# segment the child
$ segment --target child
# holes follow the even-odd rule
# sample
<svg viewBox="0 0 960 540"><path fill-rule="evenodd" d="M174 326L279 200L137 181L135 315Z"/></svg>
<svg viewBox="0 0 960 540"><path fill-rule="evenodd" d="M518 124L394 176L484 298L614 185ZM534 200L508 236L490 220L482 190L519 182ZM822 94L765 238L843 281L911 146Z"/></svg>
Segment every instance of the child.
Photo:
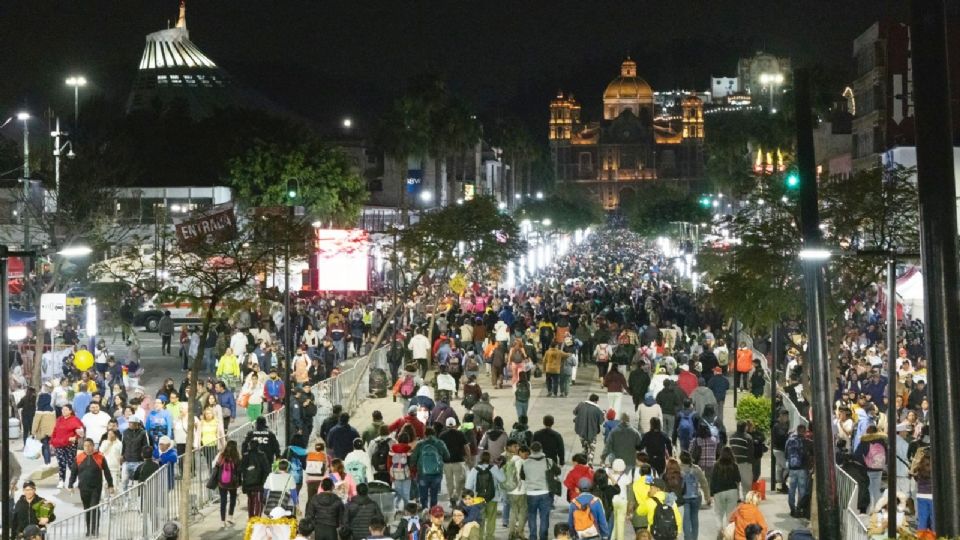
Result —
<svg viewBox="0 0 960 540"><path fill-rule="evenodd" d="M420 518L418 514L418 505L414 502L408 502L404 507L403 512L404 514L394 531L393 536L394 540L419 540L421 531Z"/></svg>
<svg viewBox="0 0 960 540"><path fill-rule="evenodd" d="M566 523L557 523L554 527L554 540L571 540L570 533L570 526Z"/></svg>
<svg viewBox="0 0 960 540"><path fill-rule="evenodd" d="M606 420L603 424L603 437L605 441L610 432L618 426L620 422L616 417L616 411L611 408L606 411Z"/></svg>

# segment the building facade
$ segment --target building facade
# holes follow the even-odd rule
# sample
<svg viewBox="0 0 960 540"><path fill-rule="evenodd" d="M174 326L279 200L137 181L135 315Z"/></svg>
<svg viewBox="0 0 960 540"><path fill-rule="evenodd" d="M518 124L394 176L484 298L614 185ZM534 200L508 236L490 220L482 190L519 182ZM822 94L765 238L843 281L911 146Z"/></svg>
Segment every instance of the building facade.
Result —
<svg viewBox="0 0 960 540"><path fill-rule="evenodd" d="M609 83L603 95L602 120L586 121L581 114L581 106L572 94L559 93L550 103L548 130L552 159L557 183L580 187L589 192L608 210L617 209L623 200L636 195L639 189L659 181L669 182L688 188L703 176L704 145L703 100L691 93L669 107L658 107L652 87L637 74L637 64L629 58L622 63L619 76Z"/></svg>
<svg viewBox="0 0 960 540"><path fill-rule="evenodd" d="M738 77L739 91L748 93L752 98L752 103L764 106L774 110L778 109L782 106L783 90L792 86L793 76L790 58L780 57L759 50L757 53L750 57L740 58L738 62Z"/></svg>

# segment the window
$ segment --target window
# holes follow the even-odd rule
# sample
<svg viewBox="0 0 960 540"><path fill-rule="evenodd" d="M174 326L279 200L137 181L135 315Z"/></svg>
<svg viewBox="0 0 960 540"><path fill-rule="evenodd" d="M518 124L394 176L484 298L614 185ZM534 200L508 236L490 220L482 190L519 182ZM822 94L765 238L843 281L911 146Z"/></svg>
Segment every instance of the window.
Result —
<svg viewBox="0 0 960 540"><path fill-rule="evenodd" d="M579 155L578 164L579 174L591 173L593 171L592 156L589 152L581 152Z"/></svg>

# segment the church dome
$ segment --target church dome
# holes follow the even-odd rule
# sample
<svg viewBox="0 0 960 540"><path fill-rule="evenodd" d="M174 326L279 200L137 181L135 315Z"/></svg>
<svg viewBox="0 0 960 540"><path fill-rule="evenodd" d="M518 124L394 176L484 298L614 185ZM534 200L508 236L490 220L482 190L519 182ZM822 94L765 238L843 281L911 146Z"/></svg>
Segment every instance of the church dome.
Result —
<svg viewBox="0 0 960 540"><path fill-rule="evenodd" d="M644 101L653 101L653 91L650 85L643 79L637 76L637 67L636 62L628 58L621 64L621 75L609 83L603 95L603 99L620 99Z"/></svg>

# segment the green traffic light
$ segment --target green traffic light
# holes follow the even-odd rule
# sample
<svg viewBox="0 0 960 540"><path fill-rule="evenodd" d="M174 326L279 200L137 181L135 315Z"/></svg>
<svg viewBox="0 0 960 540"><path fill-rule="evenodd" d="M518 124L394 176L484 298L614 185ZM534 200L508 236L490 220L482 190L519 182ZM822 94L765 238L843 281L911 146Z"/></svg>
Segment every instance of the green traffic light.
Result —
<svg viewBox="0 0 960 540"><path fill-rule="evenodd" d="M792 172L787 175L785 182L787 189L797 189L800 185L800 180L799 176L796 172Z"/></svg>
<svg viewBox="0 0 960 540"><path fill-rule="evenodd" d="M287 197L292 199L297 197L297 192L294 190L289 190L287 195L289 196Z"/></svg>

